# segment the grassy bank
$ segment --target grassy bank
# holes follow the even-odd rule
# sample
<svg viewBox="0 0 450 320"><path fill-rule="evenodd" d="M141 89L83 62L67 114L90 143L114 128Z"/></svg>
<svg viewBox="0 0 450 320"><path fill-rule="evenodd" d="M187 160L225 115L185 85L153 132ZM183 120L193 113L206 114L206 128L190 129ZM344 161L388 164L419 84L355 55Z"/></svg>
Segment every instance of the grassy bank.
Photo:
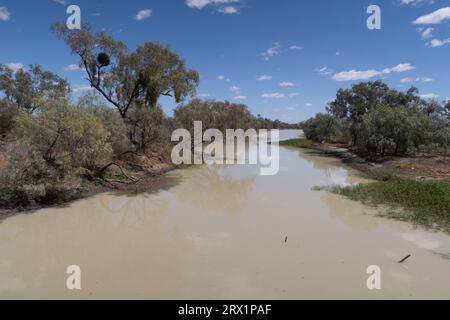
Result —
<svg viewBox="0 0 450 320"><path fill-rule="evenodd" d="M337 193L353 200L362 202L369 205L381 205L389 207L383 214L385 216L406 221L410 221L417 225L444 231L450 233L450 182L446 181L426 181L402 180L392 179L394 180L381 181L350 187L337 187L332 190Z"/></svg>
<svg viewBox="0 0 450 320"><path fill-rule="evenodd" d="M292 139L290 140L282 141L280 142L280 146L288 147L305 148L309 148L311 145L312 144L310 140L304 139Z"/></svg>
<svg viewBox="0 0 450 320"><path fill-rule="evenodd" d="M446 180L440 181L435 180L427 181L416 180L413 176L409 176L395 168L389 167L376 168L369 165L363 166L358 166L352 165L353 168L360 170L363 177L375 182L372 182L350 187L334 187L330 191L339 194L352 200L361 202L367 205L383 207L380 211L382 216L410 222L418 226L446 232L450 234L450 181ZM311 143L309 140L299 139L280 142L280 145L285 146L304 148L309 148L314 152L320 152L327 156L331 155L341 159L343 162L348 163L347 158L343 158L341 153L331 153L325 148L319 148Z"/></svg>

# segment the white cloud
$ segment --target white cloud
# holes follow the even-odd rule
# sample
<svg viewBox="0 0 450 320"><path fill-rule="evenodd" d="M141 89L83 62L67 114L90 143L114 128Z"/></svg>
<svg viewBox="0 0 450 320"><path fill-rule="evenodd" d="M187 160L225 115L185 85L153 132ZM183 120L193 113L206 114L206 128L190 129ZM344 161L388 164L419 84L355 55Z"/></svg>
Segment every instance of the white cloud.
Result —
<svg viewBox="0 0 450 320"><path fill-rule="evenodd" d="M349 70L351 71L341 72L334 75L333 75L332 79L339 82L349 81L362 80L367 80L374 77L382 75L382 73L378 71L374 70L361 71L353 70Z"/></svg>
<svg viewBox="0 0 450 320"><path fill-rule="evenodd" d="M248 98L245 96L240 95L233 98L235 100L245 100Z"/></svg>
<svg viewBox="0 0 450 320"><path fill-rule="evenodd" d="M331 75L333 72L333 70L332 70L327 67L322 67L324 68L320 68L315 70L318 74L323 75Z"/></svg>
<svg viewBox="0 0 450 320"><path fill-rule="evenodd" d="M300 95L301 94L296 92L295 93L291 93L290 92L289 97L292 98L296 97Z"/></svg>
<svg viewBox="0 0 450 320"><path fill-rule="evenodd" d="M400 80L400 83L410 83L414 82L414 79L410 78L404 78Z"/></svg>
<svg viewBox="0 0 450 320"><path fill-rule="evenodd" d="M276 43L273 43L272 47L271 47L261 54L261 55L265 61L268 61L273 57L281 53L280 48L281 50L281 46L278 42L274 42Z"/></svg>
<svg viewBox="0 0 450 320"><path fill-rule="evenodd" d="M426 83L435 81L434 80L434 79L427 77L419 77L421 78L416 78L416 81L419 82L424 82Z"/></svg>
<svg viewBox="0 0 450 320"><path fill-rule="evenodd" d="M281 82L279 85L282 87L293 87L295 86L294 83L290 82Z"/></svg>
<svg viewBox="0 0 450 320"><path fill-rule="evenodd" d="M11 13L9 12L7 7L0 7L0 21L4 21L5 22L10 20Z"/></svg>
<svg viewBox="0 0 450 320"><path fill-rule="evenodd" d="M239 13L239 8L236 6L230 4L235 4L240 2L240 0L186 0L186 5L191 8L198 9L202 9L210 5L214 5L216 7L216 11L227 15L235 14Z"/></svg>
<svg viewBox="0 0 450 320"><path fill-rule="evenodd" d="M64 69L64 71L76 71L80 70L80 69L79 65L75 64L71 64L67 66Z"/></svg>
<svg viewBox="0 0 450 320"><path fill-rule="evenodd" d="M434 79L426 77L420 77L418 78L414 78L416 79L410 78L404 78L399 81L402 83L408 83L417 82L421 82L426 83L435 81L434 80Z"/></svg>
<svg viewBox="0 0 450 320"><path fill-rule="evenodd" d="M219 8L217 11L221 13L229 15L238 13L239 11L237 7L233 6L224 6L226 7Z"/></svg>
<svg viewBox="0 0 450 320"><path fill-rule="evenodd" d="M429 94L424 94L420 95L421 98L426 99L436 99L440 97L438 94L432 93L427 93Z"/></svg>
<svg viewBox="0 0 450 320"><path fill-rule="evenodd" d="M339 82L348 81L363 80L367 80L375 77L379 77L387 74L394 73L401 73L409 71L416 69L415 67L408 63L404 63L396 66L392 68L386 68L382 71L373 70L373 69L362 71L352 70L338 73L333 75L332 79Z"/></svg>
<svg viewBox="0 0 450 320"><path fill-rule="evenodd" d="M22 63L14 62L12 63L7 63L6 65L11 71L15 73L20 70L22 69L23 71L24 67Z"/></svg>
<svg viewBox="0 0 450 320"><path fill-rule="evenodd" d="M257 80L260 81L268 81L272 79L272 76L268 75L262 75L258 77Z"/></svg>
<svg viewBox="0 0 450 320"><path fill-rule="evenodd" d="M239 94L240 94L241 88L237 86L231 86L229 90L234 93Z"/></svg>
<svg viewBox="0 0 450 320"><path fill-rule="evenodd" d="M201 93L197 95L199 97L206 98L210 97L210 94L208 93Z"/></svg>
<svg viewBox="0 0 450 320"><path fill-rule="evenodd" d="M404 78L400 80L400 83L410 83L414 82L414 79L410 78Z"/></svg>
<svg viewBox="0 0 450 320"><path fill-rule="evenodd" d="M439 24L445 21L450 19L450 7L446 7L439 9L427 15L422 16L416 19L413 23L419 25L435 24Z"/></svg>
<svg viewBox="0 0 450 320"><path fill-rule="evenodd" d="M89 85L75 85L72 87L74 92L76 93L86 91L92 90L93 88Z"/></svg>
<svg viewBox="0 0 450 320"><path fill-rule="evenodd" d="M446 38L448 39L439 40L441 39L434 39L432 40L428 43L425 45L431 48L435 48L444 46L445 45L450 44L450 38Z"/></svg>
<svg viewBox="0 0 450 320"><path fill-rule="evenodd" d="M424 30L422 28L421 32L420 30L422 39L428 39L432 37L433 35L434 28L430 27L429 27Z"/></svg>
<svg viewBox="0 0 450 320"><path fill-rule="evenodd" d="M202 9L207 6L211 4L223 4L236 3L240 1L241 0L186 0L186 2L187 6L191 8Z"/></svg>
<svg viewBox="0 0 450 320"><path fill-rule="evenodd" d="M152 16L153 12L153 10L151 9L145 9L141 10L136 14L135 19L139 21L146 19Z"/></svg>
<svg viewBox="0 0 450 320"><path fill-rule="evenodd" d="M312 103L306 103L305 106L310 107L314 106L313 105Z"/></svg>
<svg viewBox="0 0 450 320"><path fill-rule="evenodd" d="M53 1L62 5L68 5L69 2L66 0L53 0Z"/></svg>
<svg viewBox="0 0 450 320"><path fill-rule="evenodd" d="M430 4L434 3L434 0L400 0L398 1L401 5L405 5L418 6L424 4Z"/></svg>
<svg viewBox="0 0 450 320"><path fill-rule="evenodd" d="M383 70L383 73L388 74L393 72L398 73L400 73L410 71L415 69L417 68L408 63L402 63L404 64L400 64L392 68L387 68Z"/></svg>
<svg viewBox="0 0 450 320"><path fill-rule="evenodd" d="M290 50L303 50L303 47L296 45L290 46L290 47L286 49L282 49L282 48L279 42L274 42L272 45L272 46L262 53L261 54L263 60L268 61L273 57L282 53L286 52Z"/></svg>
<svg viewBox="0 0 450 320"><path fill-rule="evenodd" d="M231 82L231 81L230 79L225 77L226 76L220 75L217 77L217 80L222 81Z"/></svg>
<svg viewBox="0 0 450 320"><path fill-rule="evenodd" d="M280 99L285 97L285 95L281 93L266 93L262 95L262 98L269 99Z"/></svg>

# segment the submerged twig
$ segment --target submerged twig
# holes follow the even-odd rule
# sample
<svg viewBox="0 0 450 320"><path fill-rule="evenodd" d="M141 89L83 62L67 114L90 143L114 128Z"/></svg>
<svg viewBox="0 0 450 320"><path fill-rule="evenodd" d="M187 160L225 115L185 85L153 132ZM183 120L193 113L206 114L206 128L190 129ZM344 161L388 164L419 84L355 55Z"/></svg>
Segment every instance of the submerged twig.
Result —
<svg viewBox="0 0 450 320"><path fill-rule="evenodd" d="M401 263L402 263L409 259L411 256L412 255L409 255L407 256L400 261L398 262Z"/></svg>

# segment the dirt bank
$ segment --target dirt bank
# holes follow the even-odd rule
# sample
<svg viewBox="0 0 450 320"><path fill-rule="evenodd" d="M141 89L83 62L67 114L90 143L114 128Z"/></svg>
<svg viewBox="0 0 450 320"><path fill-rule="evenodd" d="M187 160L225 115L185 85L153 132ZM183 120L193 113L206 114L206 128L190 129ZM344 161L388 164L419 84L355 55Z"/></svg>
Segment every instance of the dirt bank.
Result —
<svg viewBox="0 0 450 320"><path fill-rule="evenodd" d="M357 150L350 148L346 145L338 144L324 144L314 143L307 148L312 152L339 158L345 163L356 169L365 172L374 168L384 168L394 170L396 173L419 180L450 180L450 156L423 154L419 154L402 157L375 157L370 155L360 154Z"/></svg>
<svg viewBox="0 0 450 320"><path fill-rule="evenodd" d="M81 199L86 198L102 193L112 192L122 194L152 193L172 186L175 182L165 177L165 174L177 168L171 164L170 159L156 153L148 155L137 155L131 154L125 156L111 164L105 164L104 168L103 179L83 177L82 190L66 201L52 204L33 203L25 206L9 203L0 203L0 220L10 217L21 212L30 212L44 208L53 207L64 206L71 202ZM6 169L5 153L0 151L0 173Z"/></svg>

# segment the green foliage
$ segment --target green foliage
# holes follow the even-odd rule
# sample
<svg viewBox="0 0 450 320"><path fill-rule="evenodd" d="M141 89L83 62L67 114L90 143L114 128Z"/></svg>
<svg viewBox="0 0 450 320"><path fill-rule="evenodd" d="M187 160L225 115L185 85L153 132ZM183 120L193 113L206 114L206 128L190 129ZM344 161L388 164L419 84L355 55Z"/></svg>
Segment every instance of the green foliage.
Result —
<svg viewBox="0 0 450 320"><path fill-rule="evenodd" d="M138 47L136 51L123 58L118 67L127 79L130 68L133 73L139 75L140 89L142 93L143 102L150 107L156 107L160 96L166 96L173 97L177 103L182 102L185 98L195 95L197 85L199 85L200 77L197 71L186 69L185 64L179 56L168 48L158 43L146 43Z"/></svg>
<svg viewBox="0 0 450 320"><path fill-rule="evenodd" d="M14 122L19 113L18 109L15 105L3 100L0 100L0 135L4 135L10 132L14 124Z"/></svg>
<svg viewBox="0 0 450 320"><path fill-rule="evenodd" d="M133 146L128 137L128 131L125 123L118 113L113 109L107 106L101 96L98 93L92 92L80 97L78 102L78 106L92 113L103 126L106 130L108 134L108 142L111 146L113 150L114 156L118 156L129 151L134 150Z"/></svg>
<svg viewBox="0 0 450 320"><path fill-rule="evenodd" d="M400 178L396 171L392 169L388 168L375 168L366 172L365 173L365 177L372 180L381 181L396 181L400 180Z"/></svg>
<svg viewBox="0 0 450 320"><path fill-rule="evenodd" d="M427 145L436 144L444 148L448 147L448 141L445 135L448 130L448 126L437 118L433 118L417 108L407 108L402 106L395 108L383 105L376 108L364 115L359 132L358 146L372 153L384 155L388 154L401 155L405 155L410 149L418 149L423 145Z"/></svg>
<svg viewBox="0 0 450 320"><path fill-rule="evenodd" d="M42 70L40 66L36 65L30 65L29 70L20 69L14 73L8 66L0 64L0 91L5 95L5 100L18 106L21 111L29 113L33 113L44 106L47 101L66 97L69 93L70 89L68 84L65 80L50 72Z"/></svg>
<svg viewBox="0 0 450 320"><path fill-rule="evenodd" d="M228 102L206 101L196 99L187 104L182 105L175 109L173 121L175 127L189 129L193 132L193 125L194 121L202 121L204 130L210 129L212 128L221 130L223 133L227 129L245 129L253 128L254 123L254 119L247 106L240 104L233 104Z"/></svg>
<svg viewBox="0 0 450 320"><path fill-rule="evenodd" d="M137 105L149 107L156 107L160 96L167 96L174 97L176 102L180 102L189 96L194 94L199 82L199 73L193 70L186 69L185 64L178 55L172 52L169 48L157 43L146 43L140 46L133 52L128 52L126 45L116 40L102 32L94 33L89 25L84 24L81 30L68 30L64 24L57 23L52 26L55 33L66 42L74 54L78 55L80 59L80 64L86 71L90 85L94 88L110 103L116 107L120 115L125 119L130 109ZM106 65L96 60L100 53L108 55L110 64Z"/></svg>
<svg viewBox="0 0 450 320"><path fill-rule="evenodd" d="M315 117L301 124L307 138L316 141L341 142L356 145L361 151L383 156L388 155L404 155L409 152L422 150L430 152L442 151L446 152L450 147L450 104L442 105L438 101L420 99L416 88L412 88L405 92L400 92L390 88L381 81L355 84L349 89L339 89L334 100L328 104L328 114L319 114Z"/></svg>
<svg viewBox="0 0 450 320"><path fill-rule="evenodd" d="M96 163L110 156L111 148L107 141L108 137L108 133L96 117L83 109L71 106L65 101L56 101L52 106L35 116L24 114L18 117L13 133L19 141L28 145L42 155L45 161L52 164L65 163L73 167L93 168Z"/></svg>
<svg viewBox="0 0 450 320"><path fill-rule="evenodd" d="M126 120L126 125L128 129L130 140L135 147L135 149L146 153L153 152L163 152L167 151L167 147L170 146L170 137L171 139L170 125L169 121L161 108L157 107L149 109L142 105L138 105L132 108Z"/></svg>
<svg viewBox="0 0 450 320"><path fill-rule="evenodd" d="M81 176L108 159L111 154L111 147L108 141L108 134L106 130L93 114L81 108L71 106L64 100L51 102L52 106L44 109L36 115L22 114L18 117L13 132L17 142L8 156L8 166L2 179L2 194L14 194L17 201L28 203L34 201L46 203L70 198L79 191L82 185Z"/></svg>
<svg viewBox="0 0 450 320"><path fill-rule="evenodd" d="M443 181L439 182L429 182L409 180L396 180L398 181L377 182L359 185L354 187L336 188L333 191L351 199L363 202L372 205L386 205L398 209L389 211L385 215L404 220L411 221L423 226L432 228L441 229L450 233L450 182Z"/></svg>
<svg viewBox="0 0 450 320"><path fill-rule="evenodd" d="M338 90L335 100L329 103L327 110L335 117L341 119L346 119L350 124L349 130L354 144L358 143L360 126L364 116L372 110L380 105L387 105L393 108L401 106L408 107L412 107L418 104L420 100L417 95L417 88L412 88L405 93L390 89L386 84L380 81L361 83L353 85L351 89L342 89Z"/></svg>
<svg viewBox="0 0 450 320"><path fill-rule="evenodd" d="M307 139L315 141L329 141L334 136L336 132L335 123L335 119L331 115L319 113L313 118L306 121L302 123L301 127Z"/></svg>
<svg viewBox="0 0 450 320"><path fill-rule="evenodd" d="M290 147L301 148L308 148L311 146L312 142L311 140L303 139L290 139L292 140L280 141L280 146Z"/></svg>

